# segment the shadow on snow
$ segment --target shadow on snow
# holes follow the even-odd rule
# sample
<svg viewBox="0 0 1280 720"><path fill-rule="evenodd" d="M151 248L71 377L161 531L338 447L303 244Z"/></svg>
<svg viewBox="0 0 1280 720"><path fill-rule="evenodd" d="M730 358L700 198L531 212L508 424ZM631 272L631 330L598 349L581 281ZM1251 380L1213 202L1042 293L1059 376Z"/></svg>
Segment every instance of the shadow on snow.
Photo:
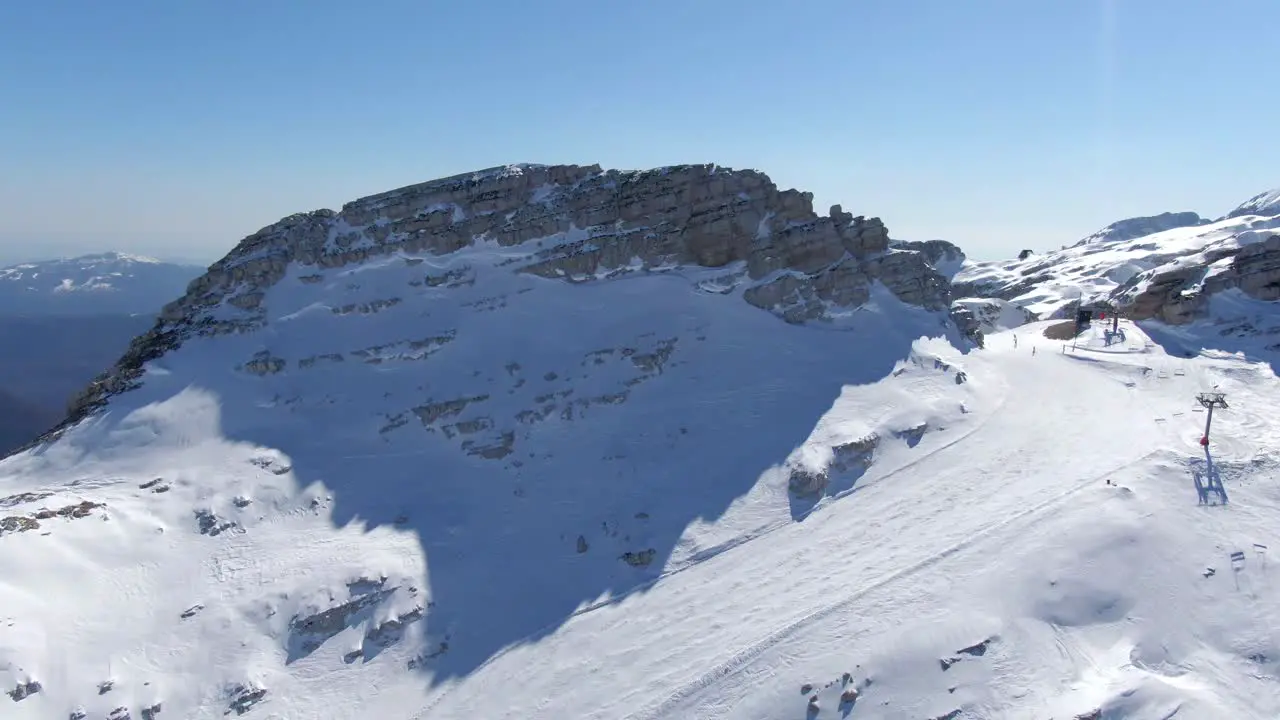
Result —
<svg viewBox="0 0 1280 720"><path fill-rule="evenodd" d="M1280 351L1269 349L1260 338L1217 333L1201 322L1182 327L1173 327L1153 322L1140 322L1140 326L1152 341L1158 345L1171 357L1194 358L1207 350L1242 354L1248 362L1267 364L1275 375L1280 376Z"/></svg>
<svg viewBox="0 0 1280 720"><path fill-rule="evenodd" d="M469 456L413 422L397 430L393 441L379 435L376 423L352 432L350 419L339 409L264 410L263 403L277 388L251 379L227 380L225 368L205 367L179 381L161 378L114 400L107 423L117 422L140 404L165 400L193 383L227 387L221 398L222 431L228 439L276 449L288 456L300 489L322 482L332 495L332 522L340 527L356 521L371 527L390 525L415 534L426 559L431 604L422 621L430 646L448 649L416 665L437 684L470 673L508 647L536 641L555 631L587 603L651 588L692 522L715 520L806 440L846 385L871 384L889 375L919 337L945 335L952 345L969 350L951 327L940 328L939 315L905 309L889 314L872 313L851 333L789 326L756 309L740 329L716 336L716 326L708 324L706 343L687 342L672 358L688 355L687 364L634 388L628 403L593 409L589 416L566 422L553 417L544 433L516 441L518 465ZM519 346L477 350L498 362L553 343L531 332L502 340ZM863 472L837 473L822 497L850 490ZM288 647L291 660L308 654L331 636L319 635L314 643ZM802 520L820 499L792 501L792 517ZM351 615L345 625L363 622L362 610ZM776 339L760 340L760 332L776 333Z"/></svg>
<svg viewBox="0 0 1280 720"><path fill-rule="evenodd" d="M1192 459L1191 464L1192 474L1200 505L1222 505L1228 503L1228 495L1222 483L1220 471L1212 457L1210 449L1206 446L1204 450L1204 460Z"/></svg>

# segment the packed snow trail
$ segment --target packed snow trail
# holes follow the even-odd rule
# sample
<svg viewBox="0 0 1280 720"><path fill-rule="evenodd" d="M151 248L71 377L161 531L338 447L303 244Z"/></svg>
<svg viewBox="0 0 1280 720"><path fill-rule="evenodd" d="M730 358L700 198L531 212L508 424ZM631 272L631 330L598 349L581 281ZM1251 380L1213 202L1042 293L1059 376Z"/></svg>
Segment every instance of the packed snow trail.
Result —
<svg viewBox="0 0 1280 720"><path fill-rule="evenodd" d="M977 352L967 357L969 375L1003 374L1010 395L997 414L962 443L935 454L886 483L876 483L872 472L865 489L826 507L805 521L772 533L767 539L725 552L611 608L576 617L536 646L537 652L562 657L575 638L592 638L591 666L620 668L647 683L584 716L548 697L542 710L552 717L560 711L586 717L681 717L687 702L797 628L835 611L855 613L858 594L893 584L907 594L914 572L938 566L946 573L946 556L1030 509L1067 499L1075 490L1163 449L1165 435L1151 420L1137 389L1128 387L1086 365L1051 352L1032 355L1029 341L1018 352L993 348L989 357ZM582 671L578 665L531 664L524 656L531 648L517 648L468 679L464 691L443 699L430 715L445 717L471 704L467 697L521 667L520 676L539 687L555 687L573 681L564 674ZM631 706L637 696L664 698L639 709ZM1045 423L1047 413L1066 422ZM674 642L677 637L698 638L693 642Z"/></svg>
<svg viewBox="0 0 1280 720"><path fill-rule="evenodd" d="M1153 449L1118 472L1080 479L1075 486L1025 512L1027 521L998 522L982 532L991 534L950 554L944 572L916 577L910 584L875 583L873 593L862 589L822 623L796 622L762 641L701 678L640 717L775 717L779 701L769 699L771 681L810 667L803 679L827 679L852 669L851 657L869 657L866 642L884 652L885 637L901 636L893 620L907 625L906 635L961 633L949 648L943 639L915 666L895 667L899 677L925 676L937 657L995 633L1008 634L1010 658L994 662L1007 676L970 677L969 698L955 696L957 677L937 687L898 687L896 711L863 706L857 717L937 717L964 708L976 717L1027 718L1072 717L1106 707L1133 717L1193 717L1272 718L1280 703L1262 673L1251 687L1236 685L1237 661L1222 651L1265 660L1269 653L1246 650L1271 613L1277 597L1235 593L1223 584L1205 619L1203 577L1194 566L1198 559L1223 561L1228 550L1276 540L1275 514L1280 508L1276 492L1257 493L1250 473L1274 466L1256 451L1275 444L1276 428L1258 424L1278 383L1263 370L1234 361L1216 365L1137 353L1103 363L1075 362L1087 375L1058 376L1108 385L1129 400L1096 404L1092 417L1112 434L1104 445L1082 450L1100 456L1139 438ZM1243 502L1223 517L1196 511L1182 459L1195 454L1196 419L1178 424L1154 422L1162 415L1185 411L1194 392L1213 382L1230 383L1244 406L1227 432L1251 438L1250 446L1233 448L1237 471L1227 482ZM1174 681L1143 657L1161 657L1163 644L1207 647L1181 661L1177 674L1197 670L1205 679ZM1062 600L1029 601L1045 587L1026 584L1027 577L1053 581L1063 561L1072 573ZM1054 663L1043 654L1055 644L1065 652L1059 672L1076 673L1079 679L1054 696ZM1019 615L1046 613L1054 633L1047 639ZM1125 610L1125 596L1150 599L1134 619ZM1152 361L1173 371L1159 378L1139 372ZM840 668L815 678L811 669L831 664L832 656L842 658ZM1154 495L1135 505L1132 483ZM1217 616L1237 618L1224 630L1215 630ZM1061 407L1077 409L1090 398L1081 397ZM1085 502L1080 508L1062 501L1074 496ZM903 653L890 639L889 658ZM1054 426L1050 418L1041 418L1037 427ZM1095 601L1098 618L1085 612ZM905 715L901 702L916 703ZM986 603L964 599L987 595ZM1073 385L1058 387L1064 396ZM1105 477L1117 484L1104 488Z"/></svg>

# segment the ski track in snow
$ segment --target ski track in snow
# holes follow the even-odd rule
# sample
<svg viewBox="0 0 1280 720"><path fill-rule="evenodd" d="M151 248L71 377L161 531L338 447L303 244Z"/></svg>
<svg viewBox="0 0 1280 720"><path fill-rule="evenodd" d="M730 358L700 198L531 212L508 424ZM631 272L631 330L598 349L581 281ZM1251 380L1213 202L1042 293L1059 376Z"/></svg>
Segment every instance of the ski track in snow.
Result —
<svg viewBox="0 0 1280 720"><path fill-rule="evenodd" d="M802 629L850 606L864 596L946 560L950 556L968 549L994 533L1047 511L1108 476L1150 458L1157 451L1080 482L1075 487L1005 519L981 528L971 537L860 588L838 601L818 609L778 630L751 646L741 649L728 660L679 690L653 710L627 716L629 720L650 720L669 716L679 705L698 692L705 689L722 677L735 671Z"/></svg>
<svg viewBox="0 0 1280 720"><path fill-rule="evenodd" d="M826 605L774 631L747 647L743 648L715 667L677 691L656 707L651 710L627 716L630 720L649 720L670 716L683 703L721 678L739 669L757 657L802 629L835 613L848 608L866 595L935 565L953 555L969 548L995 532L1049 510L1086 488L1095 485L1104 478L1150 458L1159 451L1154 450L1078 482L1067 490L1007 517L978 528L967 538L897 570L853 591L842 599ZM919 522L939 522L941 512L928 519L921 517ZM1009 407L1006 401L992 415L996 416ZM1049 362L1059 361L1050 353L1043 359ZM975 429L974 434L989 427L989 423L984 423L982 427ZM1034 404L1034 399L1024 398L1020 402ZM920 459L920 463L932 458L936 455ZM959 452L964 452L967 446L963 446Z"/></svg>
<svg viewBox="0 0 1280 720"><path fill-rule="evenodd" d="M567 620L619 604L636 593L647 591L676 575L697 569L705 563L793 525L792 521L777 521L757 531L746 533L715 546L697 552L682 565L613 597L591 603L573 612ZM814 512L829 508L830 504L877 485L888 481L962 442L983 428L1007 402L1007 396L1003 396L993 411L964 433L868 482L859 482L850 488L829 496L823 504L810 510ZM424 718L440 703L444 701L457 686L451 685L426 707L413 716L413 720ZM475 672L481 672L524 642L513 644L486 660ZM793 630L838 608L832 607L817 612L814 616L794 624ZM896 579L891 576L854 594L858 596ZM714 678L725 673L719 670L708 673L707 677ZM763 644L758 651L766 649L777 641ZM851 597L837 605L847 604L857 597ZM917 570L927 566L927 561L919 566ZM680 693L679 698L686 697L688 693ZM910 574L903 572L894 575ZM954 550L962 549L958 545ZM754 652L752 657L760 653Z"/></svg>
<svg viewBox="0 0 1280 720"><path fill-rule="evenodd" d="M804 714L792 680L827 676L878 648L890 660L920 654L938 675L936 649L902 651L896 644L933 615L957 614L939 653L970 645L974 627L997 626L1008 644L950 670L937 688L893 686L924 671L882 669L853 718L920 717L1069 717L1104 706L1116 717L1261 718L1280 705L1271 658L1280 638L1265 618L1280 607L1264 577L1235 572L1248 591L1233 592L1226 554L1251 542L1274 542L1279 495L1267 481L1278 432L1270 415L1278 385L1265 364L1223 354L1168 356L1136 326L1118 347L1089 334L1071 351L1038 335L1048 322L990 334L987 349L963 355L937 338L892 346L911 355L830 387L862 350L837 333L775 326L789 344L752 356L754 338L777 321L744 305L700 305L671 291L681 279L630 278L599 291L601 308L664 292L664 316L643 329L684 343L623 407L591 408L586 420L552 421L518 440L522 450L560 451L585 469L529 505L511 499L507 471L486 460L446 466L461 482L411 497L435 514L404 532L386 518L331 520L329 506L407 487L379 482L398 468L457 462L458 449L413 423L373 442L321 435L287 445L294 463L348 461L369 487L328 488L334 473L273 474L247 460L316 417L347 421L352 409L294 415L270 392L305 395L305 374L291 370L270 381L236 377L226 397L263 415L239 420L264 434L226 432L189 397L167 409L144 404L127 419L78 428L82 443L114 431L120 446L47 476L35 454L3 466L4 492L38 489L110 501L105 540L88 533L90 518L51 524L44 547L36 533L6 535L2 571L31 573L47 591L44 565L82 570L85 596L116 603L104 613L86 612L61 594L45 603L0 578L0 597L13 597L23 633L0 634L0 680L17 683L33 665L48 688L14 706L20 719L66 714L53 701L109 677L121 686L92 709L163 699L167 715L215 718L227 705L214 683L253 678L273 693L251 717L580 718L595 720L722 719ZM592 348L638 347L641 330L605 331L637 318L583 313L600 337L564 350L534 332L518 344L529 383L500 387L503 361L467 332L500 334L551 308L586 307L564 287L544 283L502 315L433 318L430 332L461 324L460 339L425 371L343 366L378 376L385 402L354 421L353 438L407 407L400 395L439 400L492 391L484 420L503 421L538 393L571 388L578 398L610 390L621 375L589 379ZM446 615L478 661L445 671L403 668L453 628L428 608L401 643L344 662L372 626L408 607L378 607L292 661L287 617L331 606L355 578L382 574L422 587L422 597L501 599L491 607ZM806 427L790 457L733 465L729 480L714 474L743 451L739 436L675 452L655 427L680 410L699 439L728 412L749 433L776 422L771 406L794 414L785 443ZM634 547L653 542L665 564L655 576L627 573L607 535L591 535L591 554L570 546L579 526L688 505L675 537L637 537ZM836 483L811 506L788 505L785 468L871 432L881 439L866 473ZM1197 507L1190 487L1204 416L1191 412L1193 394L1217 384L1239 400L1214 420L1214 464L1227 476L1228 506ZM294 358L379 345L387 340L366 322L356 348L334 348L305 324L332 321L323 313L288 313L263 336ZM191 509L244 490L255 496L239 527L215 539L194 535ZM530 554L529 579L493 596L477 592L487 568L449 574L451 553L512 572L511 547ZM210 378L227 378L226 358L166 359L150 381L180 391L190 363ZM666 477L671 463L687 463L691 484L715 476L733 492L702 505L677 495L691 489ZM577 581L566 606L502 625L528 598L564 600L540 585ZM776 400L796 390L787 373L823 373L824 384L797 410ZM71 646L108 670L73 657L63 680L44 657ZM421 389L442 362L459 386ZM632 476L586 455L629 454ZM198 599L204 608L180 630L167 623ZM465 523L499 524L506 534L496 539L467 530ZM924 419L926 430L918 445L894 435ZM160 475L173 487L160 496L135 486ZM324 288L304 288L293 305L306 308ZM238 338L234 357L242 361L258 342ZM698 346L704 314L719 334ZM559 386L537 381L552 367L563 374ZM1217 581L1201 578L1199 564L1217 565ZM1175 680L1154 671L1167 665L1187 674ZM1133 574L1132 589L1113 586L1120 573ZM1185 620L1205 607L1224 615ZM483 633L489 620L509 632ZM644 495L638 484L667 482Z"/></svg>
<svg viewBox="0 0 1280 720"><path fill-rule="evenodd" d="M1068 485L1044 498L1045 483L1031 483L1009 503L979 505L986 514L1012 510L1000 520L965 529L963 538L911 560L888 558L881 562L898 565L836 600L819 603L803 614L759 635L751 642L693 674L644 709L621 712L618 707L598 708L591 717L626 717L630 720L665 717L683 717L692 700L741 671L760 657L831 616L848 611L873 592L887 589L968 550L991 546L995 541L1007 542L1040 519L1050 515L1089 488L1098 486L1108 477L1125 475L1149 464L1154 459L1184 452L1185 444L1152 421L1161 413L1146 397L1156 386L1138 388L1091 363L1082 363L1077 356L1054 353L1056 343L1040 342L1040 356L1002 359L1003 369L1022 371L1024 381L1008 394L1018 398L1019 413L1005 403L949 453L940 449L910 464L916 475L930 476L930 468L952 461L957 466L966 461L971 465L962 471L972 478L981 478L995 471L1017 456L1038 458L1044 465L1055 466L1051 449L1056 444L1058 457L1069 458L1079 455L1072 450L1103 447L1114 438L1114 424L1079 422L1056 425L1054 431L1029 435L1020 431L1043 411L1043 402L1053 402L1056 413L1065 417L1089 417L1089 411L1111 416L1129 406L1122 416L1133 419L1136 441L1115 449L1128 457L1116 465L1099 461L1108 457L1094 453L1095 460L1081 463L1089 472L1075 472L1068 466L1054 476ZM916 497L909 506L916 512L884 512L882 538L901 537L893 528L928 531L948 523L948 508L970 506L969 499L947 493L940 499L925 495ZM866 503L868 516L876 511L872 496L880 489L894 487L885 481L898 471L862 486L854 506L849 500L824 506L826 511L838 513ZM739 556L739 552L719 554L711 560L686 569L680 576L699 575L714 584L717 565ZM1159 357L1139 354L1145 347L1115 357L1150 363ZM750 584L765 587L789 580L784 576L776 578L751 577ZM934 490L948 485L945 467L930 479ZM1080 383L1081 391L1063 396L1061 385ZM999 448L999 444L1012 438L1033 445ZM722 593L709 586L704 589L703 597L720 597ZM558 631L562 634L574 632L572 620ZM730 705L708 700L711 705L727 711ZM651 593L661 595L666 588L659 582ZM1011 481L993 489L996 493L1010 489ZM755 563L787 568L789 563ZM807 541L821 546L824 542L815 536ZM677 579L673 573L663 578L665 584ZM912 544L918 548L928 542L919 538ZM992 444L998 452L982 454ZM646 654L643 647L635 647L635 654ZM769 534L774 535L789 528L777 528ZM751 572L746 566L734 572ZM775 543L767 541L765 551ZM990 420L1004 416L999 423Z"/></svg>

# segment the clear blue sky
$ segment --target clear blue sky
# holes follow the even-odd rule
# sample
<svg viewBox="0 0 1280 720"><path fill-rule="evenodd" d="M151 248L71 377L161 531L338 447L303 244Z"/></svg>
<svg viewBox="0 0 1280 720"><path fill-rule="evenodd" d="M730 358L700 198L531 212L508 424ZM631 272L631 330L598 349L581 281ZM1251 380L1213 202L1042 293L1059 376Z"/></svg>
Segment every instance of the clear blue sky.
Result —
<svg viewBox="0 0 1280 720"><path fill-rule="evenodd" d="M213 261L249 233L292 212L331 206L392 187L509 162L594 163L623 169L699 161L764 170L780 185L813 191L820 213L837 201L856 214L881 215L896 238L949 238L980 259L1066 244L1120 217L1188 209L1215 216L1280 181L1274 28L1280 27L1278 0L733 0L531 0L438 2L430 0L16 0L0 3L0 260L109 249Z"/></svg>

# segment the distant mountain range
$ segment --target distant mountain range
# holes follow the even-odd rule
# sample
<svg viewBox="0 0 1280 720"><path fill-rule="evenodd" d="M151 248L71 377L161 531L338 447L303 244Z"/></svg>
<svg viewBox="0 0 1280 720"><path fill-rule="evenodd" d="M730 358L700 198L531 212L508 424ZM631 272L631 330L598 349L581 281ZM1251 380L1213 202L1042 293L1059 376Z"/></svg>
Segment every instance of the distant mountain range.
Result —
<svg viewBox="0 0 1280 720"><path fill-rule="evenodd" d="M204 272L203 267L163 262L155 259L113 252L26 263L0 268L0 315L32 314L37 315L91 315L129 313L154 313L165 303L181 296L190 281Z"/></svg>
<svg viewBox="0 0 1280 720"><path fill-rule="evenodd" d="M1153 319L1179 325L1211 318L1236 318L1253 313L1236 301L1268 303L1280 299L1280 189L1257 194L1217 219L1205 218L1194 212L1165 213L1116 221L1070 246L1041 254L1026 251L1016 260L967 262L952 278L954 298L995 298L1007 300L1043 319L1069 316L1079 304L1101 303L1119 308L1135 320Z"/></svg>

